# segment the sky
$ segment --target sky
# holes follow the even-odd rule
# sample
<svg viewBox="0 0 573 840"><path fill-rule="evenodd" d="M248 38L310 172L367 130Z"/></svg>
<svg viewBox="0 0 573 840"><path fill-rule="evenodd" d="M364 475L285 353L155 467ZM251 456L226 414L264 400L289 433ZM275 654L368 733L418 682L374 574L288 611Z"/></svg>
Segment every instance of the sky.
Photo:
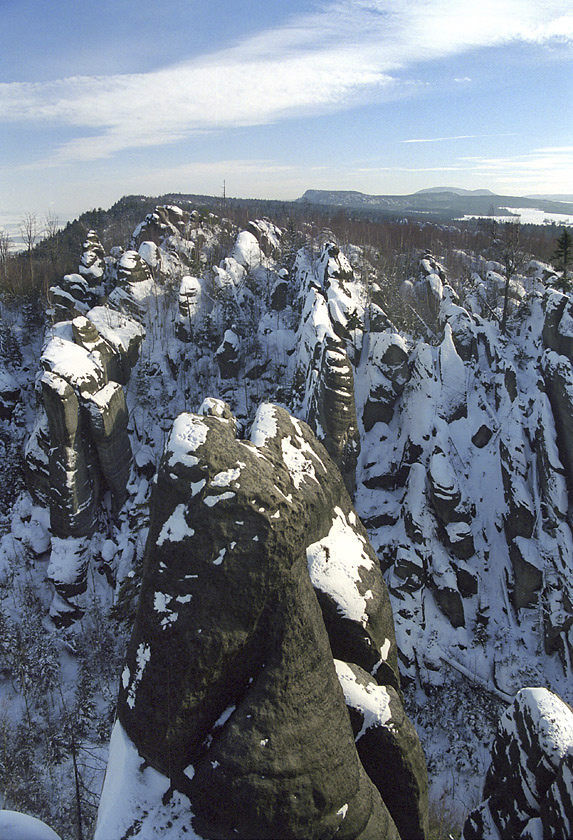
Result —
<svg viewBox="0 0 573 840"><path fill-rule="evenodd" d="M573 193L573 0L256 0L0 0L0 224L7 228L28 213L68 220L93 207L108 207L125 194L201 193L235 197L296 199L307 189L356 190L373 194L405 194L436 186L453 186L514 195Z"/></svg>

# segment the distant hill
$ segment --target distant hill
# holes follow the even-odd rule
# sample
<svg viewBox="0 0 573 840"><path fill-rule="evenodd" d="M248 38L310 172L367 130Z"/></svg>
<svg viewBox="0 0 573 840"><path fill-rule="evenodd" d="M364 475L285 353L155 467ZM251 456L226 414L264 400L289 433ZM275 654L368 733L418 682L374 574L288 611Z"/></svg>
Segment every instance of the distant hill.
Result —
<svg viewBox="0 0 573 840"><path fill-rule="evenodd" d="M495 194L487 189L468 190L466 189L455 187L433 187L417 191L414 195L418 195L438 193L453 193L459 196L492 196Z"/></svg>
<svg viewBox="0 0 573 840"><path fill-rule="evenodd" d="M573 213L573 202L536 197L508 196L497 195L487 190L468 191L457 188L431 188L408 195L369 195L357 191L319 190L308 190L297 201L317 205L341 208L372 217L425 218L437 221L450 221L468 215L482 216L491 215L512 217L518 209L537 209L545 213Z"/></svg>
<svg viewBox="0 0 573 840"><path fill-rule="evenodd" d="M567 194L540 194L530 195L526 198L535 199L541 199L569 203L573 203L573 193Z"/></svg>

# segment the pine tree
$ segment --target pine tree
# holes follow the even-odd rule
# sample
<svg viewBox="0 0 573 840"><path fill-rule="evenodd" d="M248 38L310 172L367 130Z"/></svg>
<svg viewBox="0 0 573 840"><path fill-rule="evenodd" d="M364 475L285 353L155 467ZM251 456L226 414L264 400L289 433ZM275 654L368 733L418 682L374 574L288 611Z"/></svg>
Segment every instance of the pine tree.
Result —
<svg viewBox="0 0 573 840"><path fill-rule="evenodd" d="M564 226L562 234L557 239L557 246L554 253L553 258L556 264L563 272L562 282L566 289L569 285L567 270L572 260L573 254L573 237L569 231Z"/></svg>

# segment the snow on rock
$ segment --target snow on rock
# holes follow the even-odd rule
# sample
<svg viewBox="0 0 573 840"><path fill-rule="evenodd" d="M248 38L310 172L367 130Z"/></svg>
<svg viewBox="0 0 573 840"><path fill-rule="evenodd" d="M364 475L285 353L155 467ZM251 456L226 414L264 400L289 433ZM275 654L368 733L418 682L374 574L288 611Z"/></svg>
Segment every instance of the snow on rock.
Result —
<svg viewBox="0 0 573 840"><path fill-rule="evenodd" d="M54 336L48 342L44 348L40 362L44 370L49 371L62 378L82 393L94 393L106 384L106 376L98 358L90 353L84 348L76 344Z"/></svg>
<svg viewBox="0 0 573 840"><path fill-rule="evenodd" d="M143 241L139 247L138 252L141 258L154 270L160 266L161 260L161 255L156 243L149 241Z"/></svg>
<svg viewBox="0 0 573 840"><path fill-rule="evenodd" d="M369 389L363 412L363 420L365 431L370 431L376 422L390 423L396 402L410 376L410 372L408 364L409 352L406 341L397 333L389 331L370 334L368 360L365 374Z"/></svg>
<svg viewBox="0 0 573 840"><path fill-rule="evenodd" d="M91 287L98 286L103 280L105 269L105 253L95 230L89 230L83 245L83 252L79 267L79 272L81 276L85 278Z"/></svg>
<svg viewBox="0 0 573 840"><path fill-rule="evenodd" d="M84 538L76 538L72 537L62 538L52 535L50 557L46 575L54 584L55 592L50 608L50 618L57 627L65 627L82 617L84 611L76 598L85 592L87 587L87 572L90 559L90 547L88 541Z"/></svg>
<svg viewBox="0 0 573 840"><path fill-rule="evenodd" d="M191 341L193 334L193 326L201 310L202 304L202 285L200 279L187 275L182 278L179 290L179 308L177 324L177 334L179 339L185 341Z"/></svg>
<svg viewBox="0 0 573 840"><path fill-rule="evenodd" d="M353 270L347 258L336 245L328 242L324 247L318 262L318 274L323 277L323 288L326 294L329 315L332 323L333 330L339 338L345 340L347 345L347 351L352 358L359 356L364 328L364 294L362 286L355 282Z"/></svg>
<svg viewBox="0 0 573 840"><path fill-rule="evenodd" d="M164 524L157 540L157 545L161 546L165 542L174 542L179 541L194 534L194 530L187 522L185 517L186 509L186 505L182 504L177 506L171 515Z"/></svg>
<svg viewBox="0 0 573 840"><path fill-rule="evenodd" d="M383 768L374 783L361 764L331 655L375 673L369 693L382 699L387 686L398 704L391 714L403 721L391 612L378 564L339 473L308 427L277 406L264 405L258 412L250 441L238 439L226 406L211 400L200 415L183 414L177 418L165 449L151 503L151 522L137 617L128 650L120 688L118 719L129 740L147 760L156 780L168 776L172 790L189 799L193 828L206 837L229 833L245 837L312 836L334 837L343 818L349 836L366 840L364 814L384 837L399 839L388 809L414 814L420 828L425 819L425 773L419 743L404 727L394 733L392 760L409 771L400 807L385 802L382 779L393 775L381 751L370 757L371 767ZM96 837L104 837L107 815L118 808L107 803L121 780L106 782ZM111 778L124 770L114 770L115 742L111 745ZM169 673L169 715L165 701L165 673ZM129 809L120 830L126 832L132 820ZM199 492L193 491L201 475L208 479ZM327 805L316 811L316 790ZM308 575L307 548L316 572ZM224 492L206 496L209 487ZM422 831L408 835L422 840Z"/></svg>
<svg viewBox="0 0 573 840"><path fill-rule="evenodd" d="M0 836L4 840L60 840L60 836L43 822L29 815L14 811L6 810L0 810Z"/></svg>
<svg viewBox="0 0 573 840"><path fill-rule="evenodd" d="M394 687L378 685L373 678L357 665L335 660L335 667L350 715L358 752L364 766L382 794L402 838L417 839L427 838L425 760L413 726L404 713L400 698ZM390 772L382 766L377 756L384 755L388 758ZM412 809L410 803L414 790L419 804L417 809ZM403 750L404 743L410 743L411 749Z"/></svg>
<svg viewBox="0 0 573 840"><path fill-rule="evenodd" d="M261 250L258 242L255 236L251 233L247 231L241 231L237 237L232 256L237 262L247 270L251 270L256 268L260 265L262 258Z"/></svg>
<svg viewBox="0 0 573 840"><path fill-rule="evenodd" d="M30 548L35 554L39 556L49 551L51 543L49 511L44 507L34 504L32 498L27 494L22 494L16 501L12 510L11 530L13 535L24 545Z"/></svg>
<svg viewBox="0 0 573 840"><path fill-rule="evenodd" d="M350 494L355 488L357 461L360 449L360 438L355 406L353 369L346 354L340 344L333 346L327 339L322 354L318 375L311 399L307 420L341 471Z"/></svg>
<svg viewBox="0 0 573 840"><path fill-rule="evenodd" d="M278 227L267 219L258 219L255 221L250 221L248 225L250 231L256 238L263 253L266 257L276 257L280 255L282 232Z"/></svg>
<svg viewBox="0 0 573 840"><path fill-rule="evenodd" d="M101 336L113 346L116 350L123 351L127 356L132 365L136 362L142 340L145 334L145 328L135 320L124 314L108 307L102 306L96 306L89 310L87 316L97 329Z"/></svg>
<svg viewBox="0 0 573 840"><path fill-rule="evenodd" d="M456 350L452 336L452 328L447 322L444 332L444 338L439 349L439 364L441 384L441 399L438 408L440 414L448 423L467 416L467 392L466 383L467 375L465 365Z"/></svg>
<svg viewBox="0 0 573 840"><path fill-rule="evenodd" d="M15 379L7 370L0 368L0 420L10 420L21 397L21 389Z"/></svg>
<svg viewBox="0 0 573 840"><path fill-rule="evenodd" d="M305 298L299 329L297 333L297 367L303 372L309 383L316 379L320 352L327 338L331 340L332 344L336 345L337 337L332 326L326 301L323 295L315 288L311 288Z"/></svg>
<svg viewBox="0 0 573 840"><path fill-rule="evenodd" d="M185 467L196 466L199 462L198 457L194 454L198 448L203 445L206 441L209 428L203 420L191 414L183 414L176 418L166 446L166 456L170 467L179 464Z"/></svg>
<svg viewBox="0 0 573 840"><path fill-rule="evenodd" d="M277 434L278 430L277 419L275 413L275 406L267 403L260 406L257 413L251 429L250 439L256 447L261 448L265 446L269 438L274 438Z"/></svg>
<svg viewBox="0 0 573 840"><path fill-rule="evenodd" d="M365 684L361 683L357 675L351 666L346 663L335 660L335 665L347 705L361 714L363 719L362 727L356 735L356 740L360 739L368 729L374 727L391 725L392 716L390 708L390 697L386 688L370 680Z"/></svg>
<svg viewBox="0 0 573 840"><path fill-rule="evenodd" d="M367 603L373 595L370 590L360 594L361 575L360 569L371 570L373 563L372 558L367 555L364 549L366 541L357 534L346 518L342 510L334 508L335 517L327 536L319 541L308 546L306 550L310 578L315 588L328 595L335 601L340 612L344 616L365 626L368 622Z"/></svg>
<svg viewBox="0 0 573 840"><path fill-rule="evenodd" d="M196 834L192 827L193 816L188 799L181 792L171 791L170 779L150 767L138 752L133 742L129 739L119 721L115 722L111 738L109 759L99 808L94 840L119 840L123 837L134 836L141 840L179 840L183 837L193 840L202 840L203 835Z"/></svg>
<svg viewBox="0 0 573 840"><path fill-rule="evenodd" d="M81 274L72 273L64 276L62 280L56 285L51 287L49 291L49 298L53 322L65 321L85 312L98 301L101 290L99 286L91 287L89 281Z"/></svg>

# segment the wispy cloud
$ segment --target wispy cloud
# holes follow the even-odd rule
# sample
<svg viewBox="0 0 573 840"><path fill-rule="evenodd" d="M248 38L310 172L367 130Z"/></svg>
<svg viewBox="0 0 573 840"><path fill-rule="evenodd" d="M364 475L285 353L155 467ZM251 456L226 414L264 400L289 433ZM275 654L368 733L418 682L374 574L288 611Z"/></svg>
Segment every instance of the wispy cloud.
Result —
<svg viewBox="0 0 573 840"><path fill-rule="evenodd" d="M317 12L288 20L283 27L261 32L233 48L149 73L92 77L83 76L42 83L0 84L0 119L5 122L31 122L72 127L77 137L59 147L44 164L105 158L123 150L173 143L195 133L233 127L267 124L292 117L347 108L361 98L399 95L401 82L396 79L412 65L458 54L469 50L514 42L541 43L557 39L573 44L573 15L568 14L571 0L409 0L336 0L322 5ZM433 142L461 137L420 140L409 142Z"/></svg>
<svg viewBox="0 0 573 840"><path fill-rule="evenodd" d="M426 166L391 166L360 168L357 172L372 176L383 174L417 175L424 174L457 174L463 177L464 182L473 181L477 186L486 182L493 191L510 194L517 188L518 194L531 193L538 191L560 193L567 192L569 184L573 183L573 146L538 148L526 154L492 157L465 156L454 159L446 165Z"/></svg>
<svg viewBox="0 0 573 840"><path fill-rule="evenodd" d="M573 183L573 145L562 147L547 147L534 150L526 154L497 157L474 157L462 158L460 162L465 168L474 172L485 181L503 186L509 191L515 186L521 187L523 191L532 192L539 191L561 193L567 192L569 184Z"/></svg>
<svg viewBox="0 0 573 840"><path fill-rule="evenodd" d="M471 134L447 136L443 137L419 138L406 139L401 141L403 143L409 144L422 143L433 143L451 141L470 139L480 139L496 137L501 137L518 136L518 133L512 133L508 134Z"/></svg>

